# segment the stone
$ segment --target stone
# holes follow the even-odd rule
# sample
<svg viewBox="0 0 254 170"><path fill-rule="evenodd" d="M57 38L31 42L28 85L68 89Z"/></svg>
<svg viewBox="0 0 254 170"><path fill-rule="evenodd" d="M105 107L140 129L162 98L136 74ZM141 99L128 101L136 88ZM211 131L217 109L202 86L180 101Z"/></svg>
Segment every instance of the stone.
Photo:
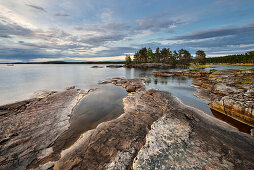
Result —
<svg viewBox="0 0 254 170"><path fill-rule="evenodd" d="M54 142L69 126L69 120L73 109L80 99L81 92L72 88L61 92L54 93L43 98L35 98L28 100L3 106L0 106L0 139L5 139L0 141L0 158L4 157L4 159L0 159L0 169L26 169L36 159L40 160L53 151L49 148Z"/></svg>
<svg viewBox="0 0 254 170"><path fill-rule="evenodd" d="M131 85L127 86L126 87L126 91L129 92L135 92L136 89L135 86Z"/></svg>
<svg viewBox="0 0 254 170"><path fill-rule="evenodd" d="M102 66L93 66L90 68L105 68Z"/></svg>
<svg viewBox="0 0 254 170"><path fill-rule="evenodd" d="M71 87L67 87L66 90L67 90L75 89L75 86L69 86Z"/></svg>

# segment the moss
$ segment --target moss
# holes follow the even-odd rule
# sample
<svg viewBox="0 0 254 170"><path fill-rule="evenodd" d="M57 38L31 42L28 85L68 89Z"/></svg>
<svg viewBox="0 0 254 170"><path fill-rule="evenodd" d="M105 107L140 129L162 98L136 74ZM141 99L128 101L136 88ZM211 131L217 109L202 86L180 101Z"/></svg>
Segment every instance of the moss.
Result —
<svg viewBox="0 0 254 170"><path fill-rule="evenodd" d="M238 80L233 83L237 84L254 84L252 81L242 81Z"/></svg>
<svg viewBox="0 0 254 170"><path fill-rule="evenodd" d="M244 82L241 83L245 84L253 84L253 82L251 81L248 81Z"/></svg>

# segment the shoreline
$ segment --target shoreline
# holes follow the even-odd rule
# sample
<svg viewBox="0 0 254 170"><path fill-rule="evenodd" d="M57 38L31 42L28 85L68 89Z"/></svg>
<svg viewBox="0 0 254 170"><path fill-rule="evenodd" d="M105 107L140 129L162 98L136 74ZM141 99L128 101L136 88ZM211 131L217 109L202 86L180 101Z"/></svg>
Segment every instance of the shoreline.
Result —
<svg viewBox="0 0 254 170"><path fill-rule="evenodd" d="M203 100L208 104L210 108L230 117L249 126L254 127L253 103L254 101L254 70L221 70L217 71L200 71L192 72L188 71L168 72L162 72L160 71L152 73L156 76L160 76L164 77L171 76L185 76L192 77L195 79L192 83L197 90L194 96L195 96Z"/></svg>
<svg viewBox="0 0 254 170"><path fill-rule="evenodd" d="M220 167L228 168L239 167L251 167L253 162L252 158L254 154L251 150L254 139L250 136L241 132L224 122L210 116L195 108L185 105L177 98L170 95L170 93L151 89L147 91L139 89L129 94L124 100L124 108L125 112L118 118L110 121L101 123L97 128L85 133L81 139L71 148L65 152L57 163L54 169L78 169L82 167L89 169L123 169L127 168L140 169L149 169L167 167L183 168L192 167L205 167L208 165L213 168ZM148 120L139 117L145 114L149 114L151 118L151 112L155 120L149 123L148 129L143 136L141 142L142 147L135 148L137 140L129 139L129 135L125 130L136 127L132 123L133 116L138 118L135 124L146 124ZM110 82L128 88L135 80L118 79L114 79ZM173 149L169 146L178 146L172 151L181 153L184 158L189 159L194 157L196 161L179 160L177 155L168 152ZM219 150L224 146L224 151L228 149L234 153L226 156ZM187 146L194 150L192 154L182 151ZM176 164L168 164L167 161L174 161ZM238 158L233 155L237 153L242 156ZM163 138L171 137L170 141ZM130 137L135 137L136 132ZM237 147L240 142L242 147ZM237 164L234 159L239 159ZM228 145L221 145L221 142ZM168 128L172 128L169 132ZM94 160L102 160L98 162ZM167 142L167 145L162 143ZM153 157L156 156L156 161Z"/></svg>
<svg viewBox="0 0 254 170"><path fill-rule="evenodd" d="M190 167L195 168L208 166L212 168L222 167L227 168L245 168L254 166L254 138L241 132L224 122L212 117L197 109L182 103L178 98L173 96L168 92L153 89L145 90L144 79L129 79L113 78L108 81L103 81L103 83L111 83L117 86L121 86L129 92L128 96L123 99L124 109L124 113L115 119L101 123L97 127L82 134L80 138L69 148L61 152L61 158L55 162L44 162L37 166L44 169L50 168L59 169L77 169L81 168L94 169L133 169L152 169L156 167L160 169L164 167L185 168ZM52 153L51 147L45 147L38 156L30 155L26 155L30 161L23 162L24 169L36 159L42 160ZM3 164L7 159L0 159L0 169L14 166L16 164ZM53 96L52 104L56 103L55 97L60 93L55 93L40 100L48 101ZM77 90L72 88L66 92L77 94ZM67 111L71 115L77 103L74 104L71 110ZM79 99L78 95L74 97L75 101ZM46 139L51 143L55 140ZM22 161L18 159L18 161L22 166ZM59 136L63 131L57 133ZM73 96L68 99L73 100ZM181 160L178 154L181 154ZM0 148L3 149L1 143ZM226 150L227 154L223 154ZM16 161L14 157L12 161Z"/></svg>
<svg viewBox="0 0 254 170"><path fill-rule="evenodd" d="M0 134L1 138L0 145L0 169L17 169L15 168L25 169L35 160L44 158L53 151L51 145L61 134L69 128L69 120L74 108L78 103L86 94L86 92L72 88L59 92L52 92L47 95L11 104L0 106L0 115L1 123Z"/></svg>

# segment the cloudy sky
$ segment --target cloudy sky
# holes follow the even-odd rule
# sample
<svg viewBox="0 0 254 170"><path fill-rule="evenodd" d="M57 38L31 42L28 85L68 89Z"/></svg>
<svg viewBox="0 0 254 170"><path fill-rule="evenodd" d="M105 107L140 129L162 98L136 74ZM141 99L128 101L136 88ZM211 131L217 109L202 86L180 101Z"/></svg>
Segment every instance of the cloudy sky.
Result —
<svg viewBox="0 0 254 170"><path fill-rule="evenodd" d="M0 0L0 62L33 61L54 61L58 60L73 61L105 61L122 60L126 54L132 55L136 50L142 47L160 48L167 47L171 48L171 50L185 48L195 55L195 51L200 49L205 51L209 57L231 54L244 53L250 50L254 50L254 0L127 0L123 1L117 0Z"/></svg>

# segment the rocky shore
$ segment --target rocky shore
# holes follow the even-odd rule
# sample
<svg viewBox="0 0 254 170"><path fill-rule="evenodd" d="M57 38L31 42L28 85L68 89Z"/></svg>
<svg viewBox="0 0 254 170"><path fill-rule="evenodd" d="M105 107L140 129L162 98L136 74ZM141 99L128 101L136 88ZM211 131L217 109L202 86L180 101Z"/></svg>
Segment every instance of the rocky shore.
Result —
<svg viewBox="0 0 254 170"><path fill-rule="evenodd" d="M154 72L153 74L157 76L173 75L174 76L187 76L194 77L195 81L192 83L198 87L200 87L195 95L200 98L204 100L208 103L210 108L226 115L241 122L249 125L254 127L254 70L222 70L213 72L208 71L190 72L186 71L172 72Z"/></svg>
<svg viewBox="0 0 254 170"><path fill-rule="evenodd" d="M200 111L185 105L169 93L151 89L146 91L142 84L142 80L135 79L129 80L119 78L108 81L126 88L130 85L138 84L135 88L136 90L129 94L124 100L124 113L117 119L100 124L96 129L86 132L76 144L67 150L63 151L61 158L55 165L54 169L171 169L181 168L230 169L251 169L254 165L254 138L240 132L236 129L221 121L211 117Z"/></svg>
<svg viewBox="0 0 254 170"><path fill-rule="evenodd" d="M6 170L7 169L25 169L36 159L41 160L49 154L53 152L52 146L54 142L69 126L69 121L72 110L80 100L86 93L73 88L75 87L71 87L62 92L49 92L41 95L36 98L12 104L6 105L0 107L0 169Z"/></svg>
<svg viewBox="0 0 254 170"><path fill-rule="evenodd" d="M146 90L143 79L128 79L114 78L102 83L111 83L123 87L131 93L123 100L124 108L124 113L119 117L113 120L99 124L95 129L88 131L81 135L78 141L69 148L61 152L61 156L57 162L45 162L35 169L153 169L182 169L191 168L196 169L200 168L207 169L251 169L254 165L254 138L249 135L240 132L235 128L196 109L185 105L170 93L152 89ZM71 88L61 93L53 93L38 99L34 99L16 104L1 107L1 140L0 147L1 150L0 169L25 169L34 168L29 165L35 160L39 160L45 158L53 152L52 145L57 138L69 127L69 118L73 108L84 94L75 89Z"/></svg>

